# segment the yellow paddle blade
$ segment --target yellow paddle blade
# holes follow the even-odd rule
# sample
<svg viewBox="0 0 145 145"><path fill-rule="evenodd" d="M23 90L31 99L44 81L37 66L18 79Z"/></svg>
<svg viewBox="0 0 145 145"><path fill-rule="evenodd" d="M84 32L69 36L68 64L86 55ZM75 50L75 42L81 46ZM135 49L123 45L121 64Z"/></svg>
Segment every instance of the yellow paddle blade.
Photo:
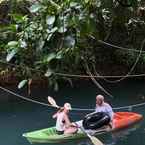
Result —
<svg viewBox="0 0 145 145"><path fill-rule="evenodd" d="M94 145L103 145L103 144L99 139L94 136L89 136L90 139Z"/></svg>
<svg viewBox="0 0 145 145"><path fill-rule="evenodd" d="M56 102L52 97L48 96L48 102L53 106L57 108L59 108L59 107L56 103Z"/></svg>

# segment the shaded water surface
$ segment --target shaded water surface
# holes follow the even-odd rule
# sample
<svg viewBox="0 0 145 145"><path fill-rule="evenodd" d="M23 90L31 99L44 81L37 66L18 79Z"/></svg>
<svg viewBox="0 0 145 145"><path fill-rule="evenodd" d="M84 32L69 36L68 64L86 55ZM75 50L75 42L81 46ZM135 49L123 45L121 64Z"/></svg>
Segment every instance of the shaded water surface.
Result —
<svg viewBox="0 0 145 145"><path fill-rule="evenodd" d="M25 132L36 130L49 127L55 124L54 120L51 117L55 110L54 109L39 105L19 99L12 95L8 94L4 91L0 91L0 98L1 96L0 103L0 145L29 145L26 139L21 136ZM32 95L36 97L33 98L40 101L45 102L48 95L58 96L56 98L57 102L61 105L65 102L71 102L73 107L88 108L94 108L95 104L95 97L96 93L101 93L94 85L90 84L77 84L76 88L70 88L67 86L61 88L59 92L55 93L46 89L33 89ZM122 83L110 85L108 84L104 84L105 88L111 92L115 97L111 98L106 96L106 100L111 103L113 107L124 106L130 104L140 103L144 101L145 91L145 81L137 81L127 81ZM145 125L144 120L136 125L130 128L114 134L110 134L102 135L98 136L99 139L107 145L145 145L144 139L145 137ZM83 139L85 140L80 140L74 141L67 143L62 143L58 145L91 145L91 142L87 139ZM82 118L87 112L81 112L71 112L71 117L73 121L78 120ZM129 108L129 110L139 113L145 116L145 106L135 108ZM21 94L26 95L26 92L17 91ZM128 111L128 110L118 110L121 111ZM11 90L15 90L14 86ZM40 145L42 144L37 144Z"/></svg>

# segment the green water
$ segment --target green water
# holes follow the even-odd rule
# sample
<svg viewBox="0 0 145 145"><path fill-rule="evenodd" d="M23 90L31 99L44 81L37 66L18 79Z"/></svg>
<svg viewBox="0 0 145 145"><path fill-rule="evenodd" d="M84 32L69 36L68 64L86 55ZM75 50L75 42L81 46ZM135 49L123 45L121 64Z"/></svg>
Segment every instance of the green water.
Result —
<svg viewBox="0 0 145 145"><path fill-rule="evenodd" d="M55 111L54 109L24 101L6 93L4 91L0 91L1 98L8 98L0 102L0 145L30 145L25 138L22 137L22 133L49 127L55 124L55 121L50 117ZM90 84L85 84L77 84L75 88L70 88L67 86L63 87L59 92L55 93L46 89L33 89L32 95L36 97L33 98L41 101L45 102L48 95L56 96L57 103L61 105L65 102L70 102L73 107L88 108L94 108L95 104L95 95L98 93L102 93L94 85ZM127 81L122 83L116 84L103 84L103 86L113 94L116 98L111 98L106 96L106 100L111 103L113 107L124 106L130 104L134 104L139 103L145 101L143 97L145 94L145 81L137 81ZM114 134L101 135L97 137L106 145L145 145L145 140L144 142L145 134L145 125L144 120L136 125L130 128ZM62 143L58 145L91 145L91 142L87 139L79 140L66 143ZM71 117L73 121L81 119L87 112L71 112ZM135 108L129 108L129 110L139 113L145 116L145 106ZM22 94L26 96L26 92L17 91ZM121 111L128 111L128 110L118 110ZM15 90L14 86L11 90Z"/></svg>

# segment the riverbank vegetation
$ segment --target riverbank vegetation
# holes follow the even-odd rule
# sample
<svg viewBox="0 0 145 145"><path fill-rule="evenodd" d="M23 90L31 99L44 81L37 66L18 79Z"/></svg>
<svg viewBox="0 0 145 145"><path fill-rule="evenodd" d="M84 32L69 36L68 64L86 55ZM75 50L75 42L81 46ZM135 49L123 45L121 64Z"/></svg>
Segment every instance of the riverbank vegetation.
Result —
<svg viewBox="0 0 145 145"><path fill-rule="evenodd" d="M14 77L24 80L19 85L19 89L26 83L32 83L33 80L40 79L44 79L48 80L49 84L53 86L55 90L58 90L58 80L64 80L72 84L70 77L63 75L64 74L86 74L86 63L93 74L110 75L125 75L132 68L131 73L144 73L145 67L145 53L141 53L144 49L145 29L145 4L144 0L106 0L58 0L1 0L0 5L0 68L1 76ZM118 46L125 48L120 50L116 47L109 46L108 43ZM10 63L9 65L3 62Z"/></svg>

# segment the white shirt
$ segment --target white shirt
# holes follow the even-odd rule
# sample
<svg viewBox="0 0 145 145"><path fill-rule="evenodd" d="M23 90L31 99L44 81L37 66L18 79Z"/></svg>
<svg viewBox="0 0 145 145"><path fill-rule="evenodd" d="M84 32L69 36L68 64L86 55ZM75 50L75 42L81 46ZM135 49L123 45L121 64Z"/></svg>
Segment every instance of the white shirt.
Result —
<svg viewBox="0 0 145 145"><path fill-rule="evenodd" d="M59 131L64 131L64 122L63 124L64 118L64 114L65 116L64 112L59 112L61 113L57 113L56 127L56 130Z"/></svg>
<svg viewBox="0 0 145 145"><path fill-rule="evenodd" d="M101 106L97 105L96 106L95 112L104 112L108 114L112 121L113 119L113 117L114 113L112 108L109 104L105 103L104 102Z"/></svg>

